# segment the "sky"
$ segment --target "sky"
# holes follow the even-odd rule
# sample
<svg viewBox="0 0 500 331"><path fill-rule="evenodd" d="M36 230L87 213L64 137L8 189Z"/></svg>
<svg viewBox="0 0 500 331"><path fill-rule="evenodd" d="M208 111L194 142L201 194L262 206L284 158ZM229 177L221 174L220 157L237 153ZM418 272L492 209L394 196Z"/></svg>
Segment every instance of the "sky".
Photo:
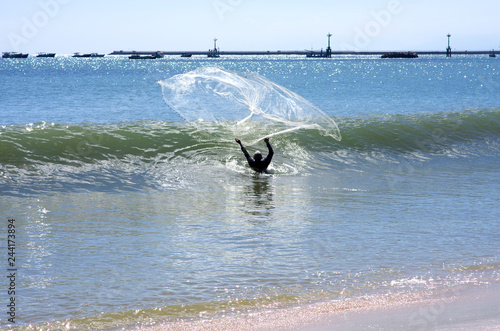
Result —
<svg viewBox="0 0 500 331"><path fill-rule="evenodd" d="M483 50L500 49L500 27L499 23L500 0L354 0L350 1L328 0L145 0L32 0L13 1L0 0L0 51L73 53L78 52L92 52L109 53L116 50L171 51L206 51L213 47L213 39L218 38L217 45L221 51L240 51L251 50L262 51L323 49L327 47L327 34L332 33L331 46L333 50L378 51L416 51L433 50L444 51L447 46L447 33L451 34L451 46L453 50Z"/></svg>

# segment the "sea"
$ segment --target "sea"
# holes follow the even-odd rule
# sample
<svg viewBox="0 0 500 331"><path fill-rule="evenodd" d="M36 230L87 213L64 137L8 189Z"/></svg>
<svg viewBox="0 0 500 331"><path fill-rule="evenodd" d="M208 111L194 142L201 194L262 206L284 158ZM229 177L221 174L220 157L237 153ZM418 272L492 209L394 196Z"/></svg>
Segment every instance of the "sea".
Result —
<svg viewBox="0 0 500 331"><path fill-rule="evenodd" d="M171 323L236 317L266 311L301 308L316 303L338 303L339 307L377 306L381 299L405 304L427 296L457 296L474 288L497 289L500 282L500 61L485 55L423 55L416 59L382 59L377 56L336 56L327 59L296 56L223 56L219 58L167 56L157 60L130 60L124 56L85 59L59 55L54 58L0 59L0 276L0 326L4 328L56 330L61 329L138 329ZM269 138L275 153L268 174L255 173L248 166L228 123L187 121L165 103L159 82L206 66L242 73L254 73L303 97L337 123L341 137L340 142L312 128L284 132ZM407 329L433 327L440 309L408 315ZM241 140L251 154L257 149L267 155L265 142ZM499 316L498 309L483 318Z"/></svg>

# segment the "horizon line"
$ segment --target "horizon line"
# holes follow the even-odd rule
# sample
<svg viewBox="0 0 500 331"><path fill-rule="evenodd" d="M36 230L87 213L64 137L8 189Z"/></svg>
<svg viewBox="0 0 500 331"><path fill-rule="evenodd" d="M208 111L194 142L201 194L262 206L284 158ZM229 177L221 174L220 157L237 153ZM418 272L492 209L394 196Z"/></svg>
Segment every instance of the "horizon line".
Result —
<svg viewBox="0 0 500 331"><path fill-rule="evenodd" d="M325 54L327 50L307 50L269 50L261 51L257 50L237 51L218 51L218 55L296 55L319 54ZM358 50L331 50L331 55L382 55L387 53L400 52L413 52L419 55L446 55L448 51L424 50ZM134 50L130 51L121 50L117 51L116 50L109 53L104 53L107 55L132 55L136 54L140 55L153 54L159 52L165 55L183 55L188 54L193 55L208 55L211 51L162 51L158 50L152 51L138 51ZM500 54L500 50L497 51L493 49L491 50L455 50L450 53L460 55L465 55L469 54L473 55L496 54ZM29 53L28 54L53 53L67 55L72 55L80 52L65 53L49 52L43 52ZM1 53L19 53L26 54L26 53L19 51L4 51Z"/></svg>

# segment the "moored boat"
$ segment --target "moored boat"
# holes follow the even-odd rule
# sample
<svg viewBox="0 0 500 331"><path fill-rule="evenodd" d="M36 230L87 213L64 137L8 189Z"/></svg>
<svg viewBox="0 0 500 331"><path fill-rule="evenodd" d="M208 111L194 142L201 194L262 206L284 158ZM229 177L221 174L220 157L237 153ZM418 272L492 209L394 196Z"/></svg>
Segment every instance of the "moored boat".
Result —
<svg viewBox="0 0 500 331"><path fill-rule="evenodd" d="M310 52L306 53L306 57L311 58L324 58L328 57L326 52L323 52L323 50L319 51L321 52L313 51L308 51Z"/></svg>
<svg viewBox="0 0 500 331"><path fill-rule="evenodd" d="M47 53L41 52L37 54L36 57L48 58L52 58L55 57L56 53Z"/></svg>
<svg viewBox="0 0 500 331"><path fill-rule="evenodd" d="M418 58L418 57L417 53L409 51L407 52L394 52L386 53L381 56L381 58Z"/></svg>
<svg viewBox="0 0 500 331"><path fill-rule="evenodd" d="M158 52L153 53L149 55L146 55L134 54L130 56L129 55L129 59L154 59L163 58L163 56L164 56L162 52L156 51Z"/></svg>
<svg viewBox="0 0 500 331"><path fill-rule="evenodd" d="M25 53L27 54L12 52L5 52L2 54L2 58L27 58L29 54Z"/></svg>
<svg viewBox="0 0 500 331"><path fill-rule="evenodd" d="M78 53L74 53L72 57L82 58L99 57L103 57L106 55L102 54L94 53L89 53L81 54L77 52Z"/></svg>

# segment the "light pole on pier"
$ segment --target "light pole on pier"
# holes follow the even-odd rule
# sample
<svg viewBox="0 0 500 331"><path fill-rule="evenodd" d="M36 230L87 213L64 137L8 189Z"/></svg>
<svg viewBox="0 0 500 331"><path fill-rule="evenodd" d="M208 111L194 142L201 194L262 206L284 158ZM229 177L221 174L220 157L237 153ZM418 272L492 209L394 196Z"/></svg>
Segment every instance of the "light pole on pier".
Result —
<svg viewBox="0 0 500 331"><path fill-rule="evenodd" d="M328 46L326 50L326 57L329 58L331 57L331 50L330 43L330 39L332 35L331 33L328 33L327 38L328 36Z"/></svg>
<svg viewBox="0 0 500 331"><path fill-rule="evenodd" d="M450 40L451 35L449 33L447 34L448 40L448 46L446 50L446 57L451 57L451 53Z"/></svg>
<svg viewBox="0 0 500 331"><path fill-rule="evenodd" d="M208 57L213 58L218 58L220 55L216 44L217 38L214 38L214 46L213 50L209 50L208 55Z"/></svg>

